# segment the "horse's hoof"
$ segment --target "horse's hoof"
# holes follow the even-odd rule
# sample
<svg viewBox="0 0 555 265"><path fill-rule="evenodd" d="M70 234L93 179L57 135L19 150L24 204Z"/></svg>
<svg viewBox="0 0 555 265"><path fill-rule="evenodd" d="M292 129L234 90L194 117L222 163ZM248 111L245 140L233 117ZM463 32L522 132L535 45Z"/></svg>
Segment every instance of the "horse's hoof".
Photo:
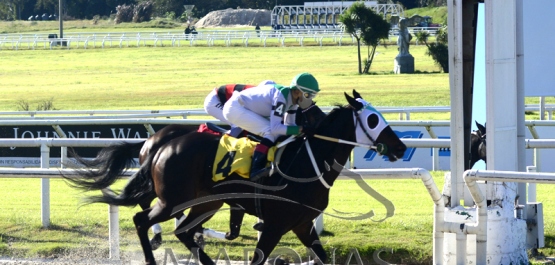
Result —
<svg viewBox="0 0 555 265"><path fill-rule="evenodd" d="M262 222L260 222L258 223L254 225L253 224L253 229L257 230L258 231L262 232L264 228L264 223Z"/></svg>
<svg viewBox="0 0 555 265"><path fill-rule="evenodd" d="M153 251L157 249L161 246L162 242L161 232L154 235L154 236L150 241L151 247Z"/></svg>
<svg viewBox="0 0 555 265"><path fill-rule="evenodd" d="M239 235L240 234L236 233L227 232L225 236L225 239L230 240L230 241L236 239Z"/></svg>
<svg viewBox="0 0 555 265"><path fill-rule="evenodd" d="M272 260L269 260L269 263L273 265L289 265L289 262L283 259L279 258L276 258Z"/></svg>

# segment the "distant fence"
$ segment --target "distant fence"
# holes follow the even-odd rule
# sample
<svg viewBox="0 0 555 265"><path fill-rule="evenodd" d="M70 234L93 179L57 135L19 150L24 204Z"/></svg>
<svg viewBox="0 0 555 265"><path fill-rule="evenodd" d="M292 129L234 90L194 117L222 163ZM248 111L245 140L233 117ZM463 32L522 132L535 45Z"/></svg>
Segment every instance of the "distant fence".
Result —
<svg viewBox="0 0 555 265"><path fill-rule="evenodd" d="M56 47L66 49L83 49L117 47L148 47L168 46L172 47L191 46L243 46L247 47L253 43L257 46L303 46L307 44L312 45L338 45L355 43L351 35L337 30L263 30L259 32L242 30L219 30L217 31L199 31L194 34L186 34L182 31L156 32L128 32L94 33L64 33L63 38L48 38L53 34L0 34L0 49L52 49Z"/></svg>
<svg viewBox="0 0 555 265"><path fill-rule="evenodd" d="M251 30L207 30L199 31L194 34L186 34L182 31L154 32L114 32L84 33L66 32L62 38L58 38L57 34L40 33L0 34L0 50L5 49L19 50L24 49L81 49L122 47L150 47L167 46L171 47L192 46L246 46L252 45L265 47L270 46L340 45L346 44L350 45L356 43L355 39L349 34L340 29L293 29L285 30L262 30L258 32ZM411 28L409 32L426 31L433 36L437 30L436 28ZM393 29L390 33L390 40L397 37L397 31Z"/></svg>

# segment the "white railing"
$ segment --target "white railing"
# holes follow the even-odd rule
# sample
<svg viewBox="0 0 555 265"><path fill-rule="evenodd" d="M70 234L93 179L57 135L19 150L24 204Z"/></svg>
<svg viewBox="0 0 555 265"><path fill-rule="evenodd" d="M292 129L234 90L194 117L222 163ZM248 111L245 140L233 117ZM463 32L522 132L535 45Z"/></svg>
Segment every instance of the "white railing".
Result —
<svg viewBox="0 0 555 265"><path fill-rule="evenodd" d="M305 45L305 40L312 40L320 46L325 42L337 45L342 45L344 41L356 42L350 34L335 30L263 30L258 33L253 30L245 31L237 30L203 31L192 34L186 34L182 31L158 32L133 32L111 33L65 33L63 38L48 38L48 33L36 34L0 34L0 49L35 49L39 48L50 49L60 46L64 48L82 48L86 49L93 48L120 47L163 46L179 47L183 45L193 46L202 44L208 46L212 46L217 42L229 47L235 43L243 46L247 46L254 41L258 42L265 47L268 41L284 46L293 40L301 46Z"/></svg>
<svg viewBox="0 0 555 265"><path fill-rule="evenodd" d="M82 110L66 111L62 110L42 111L0 111L0 120L13 119L25 119L18 116L27 116L32 119L95 119L108 118L112 119L117 118L149 118L162 117L171 118L180 117L184 119L190 116L209 116L203 109L193 109L189 110ZM407 107L375 107L382 113L394 113L399 115L399 120L411 120L411 114L418 113L450 113L452 107L446 106L411 106ZM553 113L555 110L555 104L546 104L544 108L548 115L547 119L552 120ZM541 111L541 107L537 104L525 105L525 111ZM333 107L319 107L325 112L329 112Z"/></svg>
<svg viewBox="0 0 555 265"><path fill-rule="evenodd" d="M58 46L68 49L73 48L93 48L120 47L163 46L180 47L184 45L194 46L202 43L207 46L214 46L215 42L220 42L227 47L237 44L247 47L249 42L258 41L262 46L267 47L268 40L285 47L288 41L293 41L304 47L306 41L311 41L321 46L325 43L332 43L340 46L346 41L352 44L356 43L354 38L349 34L338 28L322 28L318 29L306 28L296 28L294 29L268 30L255 31L251 30L205 30L199 31L194 34L186 34L182 31L152 32L94 32L88 33L70 32L64 33L63 38L49 38L49 33L34 33L0 34L0 49L11 49L18 50L23 48L30 49L52 49ZM429 28L413 27L408 30L413 34L418 31L427 31L433 36L438 28ZM390 40L398 35L396 30L390 30Z"/></svg>

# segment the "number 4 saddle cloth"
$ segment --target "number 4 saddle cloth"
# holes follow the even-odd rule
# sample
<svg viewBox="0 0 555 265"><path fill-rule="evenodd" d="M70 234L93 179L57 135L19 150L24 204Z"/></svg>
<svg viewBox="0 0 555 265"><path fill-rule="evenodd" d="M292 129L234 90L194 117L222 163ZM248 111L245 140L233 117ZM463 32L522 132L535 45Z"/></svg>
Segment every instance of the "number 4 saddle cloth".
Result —
<svg viewBox="0 0 555 265"><path fill-rule="evenodd" d="M245 137L241 138L235 138L225 134L221 137L213 166L213 181L216 182L223 180L232 173L236 173L245 179L249 179L249 172L251 164L252 156L254 149L258 143ZM274 160L274 155L276 148L274 145L268 152L268 161L270 162Z"/></svg>

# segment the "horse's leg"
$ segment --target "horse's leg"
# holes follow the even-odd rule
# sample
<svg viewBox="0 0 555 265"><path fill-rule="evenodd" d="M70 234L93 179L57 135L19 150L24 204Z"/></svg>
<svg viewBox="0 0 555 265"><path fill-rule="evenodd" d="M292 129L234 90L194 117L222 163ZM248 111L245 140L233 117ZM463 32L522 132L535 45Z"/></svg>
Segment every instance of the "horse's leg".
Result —
<svg viewBox="0 0 555 265"><path fill-rule="evenodd" d="M284 233L283 229L279 228L279 225L273 225L265 224L259 240L256 247L256 250L251 261L251 264L256 265L263 265L266 261L269 255L274 249L279 242Z"/></svg>
<svg viewBox="0 0 555 265"><path fill-rule="evenodd" d="M154 235L150 240L150 243L153 251L157 249L161 246L162 242L162 229L160 225L161 224L156 223L152 226L152 230ZM139 205L143 211L149 208L153 199L156 197L152 196L152 198L148 198L143 201L143 202L139 203Z"/></svg>
<svg viewBox="0 0 555 265"><path fill-rule="evenodd" d="M327 260L327 256L325 251L320 241L319 242L319 237L316 231L313 227L313 223L311 221L300 225L296 227L292 230L297 236L301 242L304 246L311 249L317 257L315 258L315 262L318 262L318 264L324 264Z"/></svg>
<svg viewBox="0 0 555 265"><path fill-rule="evenodd" d="M142 248L144 253L145 259L145 263L148 265L152 265L156 264L148 236L148 229L153 225L157 223L166 221L172 218L171 214L172 208L163 203L158 200L154 206L138 213L133 217L133 219Z"/></svg>
<svg viewBox="0 0 555 265"><path fill-rule="evenodd" d="M225 238L228 240L233 240L239 236L242 223L245 212L243 210L239 209L233 209L233 206L230 211L230 221L229 226L230 230L227 234L226 232Z"/></svg>
<svg viewBox="0 0 555 265"><path fill-rule="evenodd" d="M152 227L153 236L150 240L150 245L151 243L152 250L156 250L161 246L162 242L162 229L159 223L155 223ZM141 203L139 204L142 210L143 209L144 210L150 207L150 201L147 203ZM176 214L175 218L178 220L182 218L183 217L183 213L178 213L180 214Z"/></svg>
<svg viewBox="0 0 555 265"><path fill-rule="evenodd" d="M204 265L210 265L214 264L213 260L207 255L194 239L195 234L202 225L213 217L217 210L223 206L223 202L215 201L193 206L186 217L178 226L175 232L177 237L193 254L197 260L198 260Z"/></svg>

